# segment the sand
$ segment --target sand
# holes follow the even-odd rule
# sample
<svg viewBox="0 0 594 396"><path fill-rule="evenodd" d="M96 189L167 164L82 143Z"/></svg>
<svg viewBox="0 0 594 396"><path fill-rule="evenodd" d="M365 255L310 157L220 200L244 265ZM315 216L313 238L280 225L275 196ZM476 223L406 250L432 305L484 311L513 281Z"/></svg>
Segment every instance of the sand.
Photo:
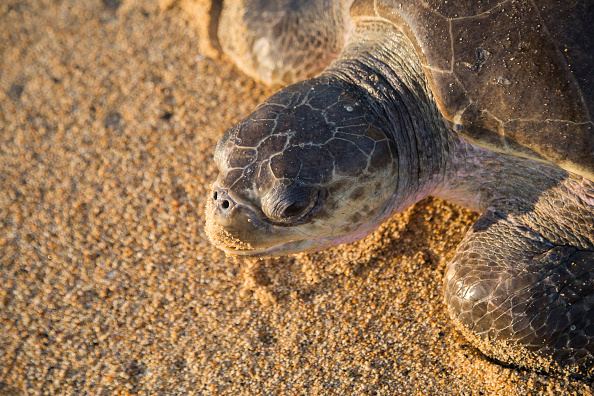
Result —
<svg viewBox="0 0 594 396"><path fill-rule="evenodd" d="M227 58L214 59L200 49L197 22L175 3L166 8L154 1L2 0L0 10L0 395L571 395L592 395L589 382L503 367L477 352L453 327L442 301L442 279L446 262L476 215L438 200L428 199L393 219L364 241L313 254L266 260L228 258L205 240L203 211L210 186L217 174L211 157L218 137L272 91L240 73Z"/></svg>

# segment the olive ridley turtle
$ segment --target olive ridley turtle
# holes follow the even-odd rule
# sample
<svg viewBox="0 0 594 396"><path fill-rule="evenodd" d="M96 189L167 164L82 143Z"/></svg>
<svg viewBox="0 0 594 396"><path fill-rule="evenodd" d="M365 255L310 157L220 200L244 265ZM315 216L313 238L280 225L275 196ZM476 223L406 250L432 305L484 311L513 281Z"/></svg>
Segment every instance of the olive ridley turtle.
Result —
<svg viewBox="0 0 594 396"><path fill-rule="evenodd" d="M269 83L293 84L279 90L221 138L214 154L219 173L207 205L207 232L211 241L226 252L239 255L279 255L319 249L364 238L389 217L429 195L443 198L482 213L465 237L447 268L444 283L445 301L457 326L486 354L507 363L592 377L594 370L594 136L592 116L594 109L594 2L587 0L564 2L553 0L306 0L302 1L224 0L218 20L218 43L245 71Z"/></svg>

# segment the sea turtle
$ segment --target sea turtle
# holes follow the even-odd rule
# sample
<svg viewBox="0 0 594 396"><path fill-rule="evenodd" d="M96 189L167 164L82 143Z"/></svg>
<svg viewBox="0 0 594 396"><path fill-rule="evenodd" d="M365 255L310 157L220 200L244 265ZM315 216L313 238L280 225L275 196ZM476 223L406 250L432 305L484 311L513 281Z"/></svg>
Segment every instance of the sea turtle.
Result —
<svg viewBox="0 0 594 396"><path fill-rule="evenodd" d="M594 112L594 3L589 0L395 0L293 1L238 0L232 5L223 4L219 25L221 44L247 71L267 81L288 83L319 71L319 76L282 88L221 138L214 153L219 172L206 208L209 239L227 253L241 255L279 255L318 249L363 238L394 214L430 195L449 200L483 214L469 231L447 267L444 284L445 301L457 326L486 354L507 363L592 377L594 370L594 130L590 114ZM319 55L323 46L327 56Z"/></svg>

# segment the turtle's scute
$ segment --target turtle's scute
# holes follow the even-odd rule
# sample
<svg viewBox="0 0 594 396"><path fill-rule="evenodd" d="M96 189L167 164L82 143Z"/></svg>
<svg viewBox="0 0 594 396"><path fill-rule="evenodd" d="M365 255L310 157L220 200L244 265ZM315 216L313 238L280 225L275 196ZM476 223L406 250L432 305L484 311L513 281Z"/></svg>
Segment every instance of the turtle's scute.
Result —
<svg viewBox="0 0 594 396"><path fill-rule="evenodd" d="M236 134L235 138L235 142L238 146L247 147L255 147L259 146L263 139L263 132L268 131L273 132L274 122L268 119L259 119L254 119L246 120L237 127L241 130L241 133Z"/></svg>
<svg viewBox="0 0 594 396"><path fill-rule="evenodd" d="M353 9L354 17L378 15L389 20L405 33L412 42L423 64L436 101L445 118L457 126L457 132L474 143L493 150L541 160L545 159L582 176L594 178L594 130L590 115L594 110L594 40L594 4L590 1L560 2L556 0L524 1L484 1L462 0L453 2L444 0L419 1L379 0L375 11L363 5L363 0Z"/></svg>

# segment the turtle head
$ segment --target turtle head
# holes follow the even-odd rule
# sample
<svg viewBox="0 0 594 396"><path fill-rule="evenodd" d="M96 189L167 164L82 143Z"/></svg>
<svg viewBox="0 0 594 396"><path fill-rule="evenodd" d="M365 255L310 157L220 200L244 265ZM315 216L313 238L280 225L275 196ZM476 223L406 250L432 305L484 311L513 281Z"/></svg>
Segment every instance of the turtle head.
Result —
<svg viewBox="0 0 594 396"><path fill-rule="evenodd" d="M397 164L394 145L382 130L377 121L355 94L332 82L315 79L299 83L283 89L263 103L249 116L227 132L218 143L214 156L220 174L213 186L206 210L206 231L214 244L231 254L260 255L279 255L314 250L359 239L369 234L392 212L393 195L397 184Z"/></svg>

